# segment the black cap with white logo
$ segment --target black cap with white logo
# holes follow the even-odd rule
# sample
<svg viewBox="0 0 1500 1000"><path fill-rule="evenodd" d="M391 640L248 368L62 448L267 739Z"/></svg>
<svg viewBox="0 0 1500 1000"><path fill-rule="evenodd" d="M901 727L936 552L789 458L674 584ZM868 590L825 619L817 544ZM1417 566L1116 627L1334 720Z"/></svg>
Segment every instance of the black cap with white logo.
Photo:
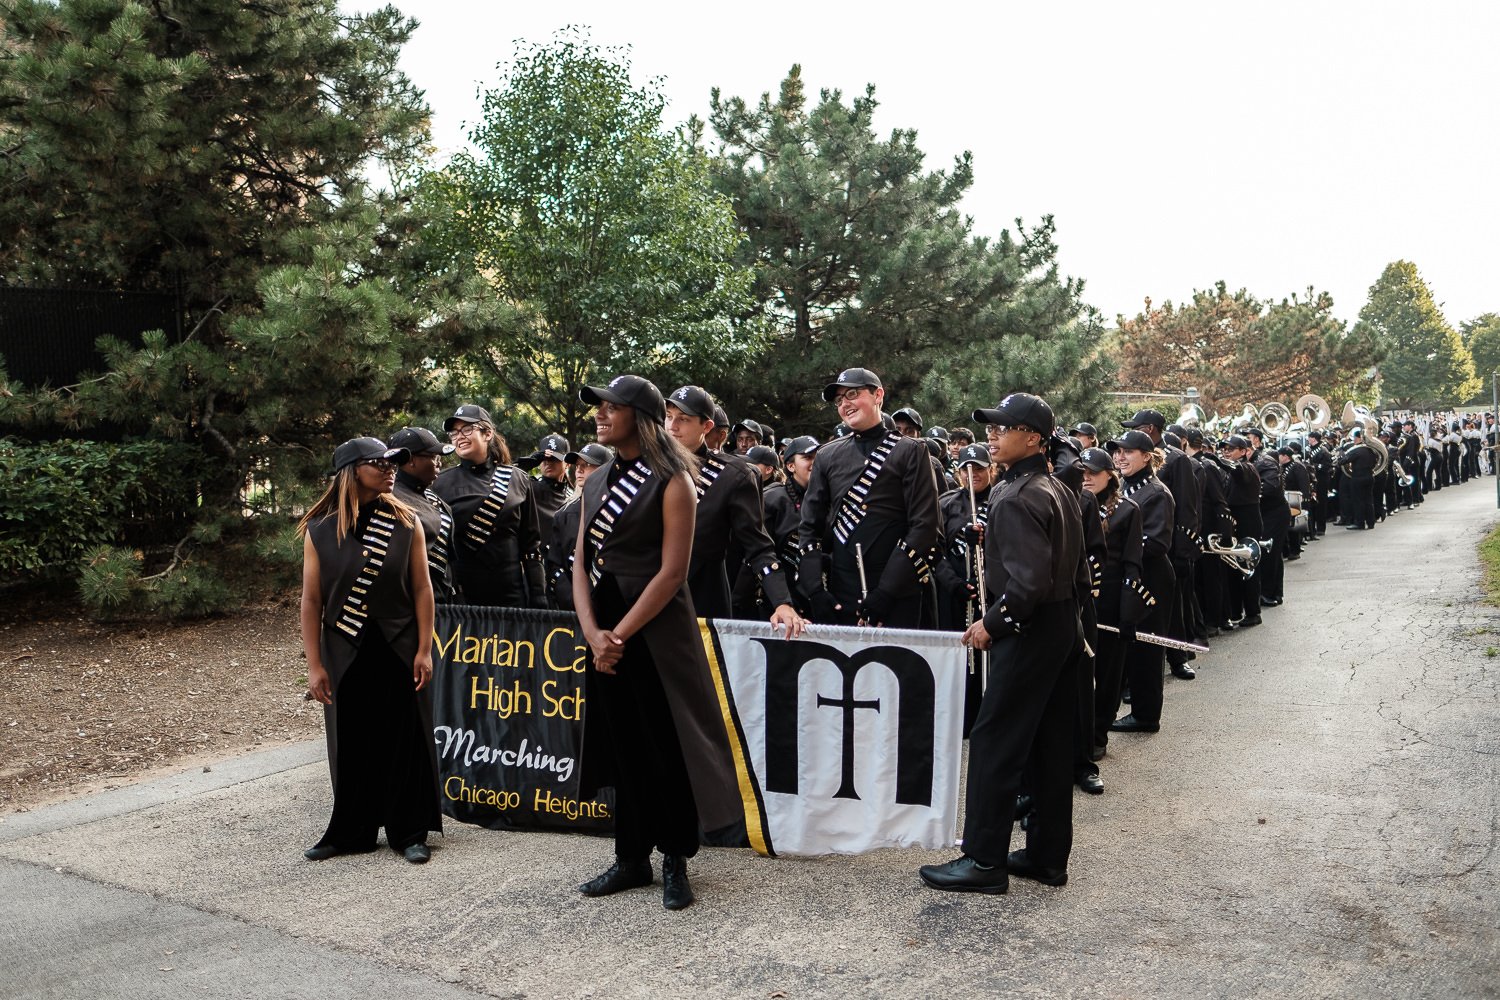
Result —
<svg viewBox="0 0 1500 1000"><path fill-rule="evenodd" d="M652 382L642 377L628 374L616 376L605 386L584 386L579 393L581 401L596 406L603 402L630 407L659 421L665 421L665 402L658 388Z"/></svg>
<svg viewBox="0 0 1500 1000"><path fill-rule="evenodd" d="M842 391L853 388L883 388L883 384L878 376L872 371L862 368L852 368L843 370L834 381L826 385L823 391L823 398L828 402L832 402Z"/></svg>
<svg viewBox="0 0 1500 1000"><path fill-rule="evenodd" d="M699 386L687 385L676 389L666 399L667 404L676 408L685 414L706 420L714 420L715 404L710 394Z"/></svg>
<svg viewBox="0 0 1500 1000"><path fill-rule="evenodd" d="M389 447L409 450L411 456L446 456L455 450L453 445L439 442L435 434L425 428L417 427L404 427L391 436Z"/></svg>
<svg viewBox="0 0 1500 1000"><path fill-rule="evenodd" d="M443 426L445 432L450 432L458 422L473 423L482 421L493 424L488 410L475 404L463 404L457 408L453 415L446 419Z"/></svg>

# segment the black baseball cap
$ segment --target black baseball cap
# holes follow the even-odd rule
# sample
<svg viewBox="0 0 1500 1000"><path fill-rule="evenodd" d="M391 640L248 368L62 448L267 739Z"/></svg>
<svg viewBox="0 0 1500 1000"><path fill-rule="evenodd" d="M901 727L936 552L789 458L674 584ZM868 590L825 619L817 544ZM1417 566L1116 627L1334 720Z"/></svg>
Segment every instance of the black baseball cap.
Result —
<svg viewBox="0 0 1500 1000"><path fill-rule="evenodd" d="M1098 432L1093 424L1086 422L1079 422L1070 430L1073 436L1086 435L1098 439Z"/></svg>
<svg viewBox="0 0 1500 1000"><path fill-rule="evenodd" d="M753 434L759 439L764 439L764 431L762 427L758 422L748 418L734 424L731 428L731 435L737 435L742 431L747 431Z"/></svg>
<svg viewBox="0 0 1500 1000"><path fill-rule="evenodd" d="M489 411L475 404L463 404L458 407L454 414L445 420L443 427L445 432L450 432L458 422L476 423L482 421L493 424Z"/></svg>
<svg viewBox="0 0 1500 1000"><path fill-rule="evenodd" d="M976 444L965 446L960 452L957 461L958 466L978 465L989 466L992 462L987 446Z"/></svg>
<svg viewBox="0 0 1500 1000"><path fill-rule="evenodd" d="M640 376L627 374L615 376L607 385L599 387L585 386L578 392L581 402L596 406L604 402L630 407L659 421L665 421L665 402L659 389L650 381Z"/></svg>
<svg viewBox="0 0 1500 1000"><path fill-rule="evenodd" d="M685 385L674 390L665 401L683 413L700 419L717 421L715 415L716 406L710 394L703 388L693 385Z"/></svg>
<svg viewBox="0 0 1500 1000"><path fill-rule="evenodd" d="M405 464L410 458L410 452L405 448L392 448L379 439L371 437L360 437L346 441L338 446L334 452L332 473L336 473L347 467L368 459L383 459L392 461L399 465Z"/></svg>
<svg viewBox="0 0 1500 1000"><path fill-rule="evenodd" d="M1031 428L1045 437L1050 437L1055 426L1053 413L1049 405L1039 397L1028 393L1018 392L1007 395L994 409L976 409L971 417L974 421L987 424L1022 425Z"/></svg>
<svg viewBox="0 0 1500 1000"><path fill-rule="evenodd" d="M1159 428L1165 428L1166 420L1160 412L1153 409L1143 409L1136 412L1131 420L1123 422L1122 426L1129 428L1137 428L1148 425L1153 425Z"/></svg>
<svg viewBox="0 0 1500 1000"><path fill-rule="evenodd" d="M836 438L846 437L853 433L851 428L846 423L841 423L836 426L833 433Z"/></svg>
<svg viewBox="0 0 1500 1000"><path fill-rule="evenodd" d="M391 436L389 446L393 448L405 449L413 456L444 456L450 454L455 450L454 445L439 442L435 434L425 428L417 427L404 427Z"/></svg>
<svg viewBox="0 0 1500 1000"><path fill-rule="evenodd" d="M536 451L522 460L521 465L526 468L534 468L544 459L550 458L566 461L566 456L571 450L568 441L560 435L553 433L544 436L539 443Z"/></svg>
<svg viewBox="0 0 1500 1000"><path fill-rule="evenodd" d="M832 402L836 395L844 390L852 388L883 388L883 384L878 376L872 371L862 368L850 368L841 372L833 382L826 385L823 391L823 397L826 402Z"/></svg>
<svg viewBox="0 0 1500 1000"><path fill-rule="evenodd" d="M921 416L914 408L908 407L904 407L895 411L892 415L893 420L902 420L913 425L920 431L923 426L923 422Z"/></svg>
<svg viewBox="0 0 1500 1000"><path fill-rule="evenodd" d="M1199 428L1195 427L1190 427L1185 429L1185 439L1190 446L1194 448L1201 448L1204 446L1205 438L1203 431Z"/></svg>
<svg viewBox="0 0 1500 1000"><path fill-rule="evenodd" d="M791 439L786 445L784 454L787 459L800 455L810 455L815 453L820 446L819 440L810 435L805 435Z"/></svg>
<svg viewBox="0 0 1500 1000"><path fill-rule="evenodd" d="M774 467L779 467L781 463L773 449L763 445L756 445L749 449L744 456L747 461L754 464L762 464Z"/></svg>
<svg viewBox="0 0 1500 1000"><path fill-rule="evenodd" d="M1222 446L1229 449L1247 449L1251 446L1247 438L1239 434L1231 434L1221 442Z"/></svg>
<svg viewBox="0 0 1500 1000"><path fill-rule="evenodd" d="M712 418L716 428L722 428L726 429L731 425L726 412L721 405L715 403L713 410Z"/></svg>
<svg viewBox="0 0 1500 1000"><path fill-rule="evenodd" d="M569 464L575 464L580 460L594 466L601 466L612 459L612 452L606 447L596 442L591 442L582 446L575 452L569 452L563 459Z"/></svg>
<svg viewBox="0 0 1500 1000"><path fill-rule="evenodd" d="M1106 446L1110 452L1123 449L1150 452L1154 450L1156 446L1150 436L1139 430L1127 430L1117 439L1109 442Z"/></svg>
<svg viewBox="0 0 1500 1000"><path fill-rule="evenodd" d="M1108 471L1114 469L1112 457L1104 448L1090 447L1082 451L1077 460L1078 464L1089 470L1097 472Z"/></svg>
<svg viewBox="0 0 1500 1000"><path fill-rule="evenodd" d="M926 437L937 439L945 443L950 443L950 438L948 430L941 426L935 426L926 431Z"/></svg>

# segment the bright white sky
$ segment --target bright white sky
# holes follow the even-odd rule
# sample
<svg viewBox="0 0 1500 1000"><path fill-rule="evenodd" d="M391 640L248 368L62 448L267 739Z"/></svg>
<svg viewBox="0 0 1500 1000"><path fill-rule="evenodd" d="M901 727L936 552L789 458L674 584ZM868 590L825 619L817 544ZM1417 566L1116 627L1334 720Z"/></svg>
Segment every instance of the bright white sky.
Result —
<svg viewBox="0 0 1500 1000"><path fill-rule="evenodd" d="M422 24L404 54L403 67L433 106L435 139L445 154L463 146L466 127L479 118L478 88L495 88L517 38L543 42L564 24L588 25L598 45L630 45L637 82L663 76L670 123L707 115L710 87L754 101L800 61L810 95L827 86L851 95L876 84L879 132L914 127L931 169L946 168L961 150L973 151L977 178L963 206L985 235L1051 212L1056 218L1063 271L1087 280L1086 298L1108 317L1139 311L1143 297L1181 301L1218 280L1277 300L1312 284L1333 294L1336 314L1352 321L1386 263L1401 258L1415 261L1453 325L1486 311L1500 311L1500 114L1500 4L1494 0L1193 2L849 3L569 2L555 5L483 0L395 0ZM369 9L375 0L343 0L347 9Z"/></svg>

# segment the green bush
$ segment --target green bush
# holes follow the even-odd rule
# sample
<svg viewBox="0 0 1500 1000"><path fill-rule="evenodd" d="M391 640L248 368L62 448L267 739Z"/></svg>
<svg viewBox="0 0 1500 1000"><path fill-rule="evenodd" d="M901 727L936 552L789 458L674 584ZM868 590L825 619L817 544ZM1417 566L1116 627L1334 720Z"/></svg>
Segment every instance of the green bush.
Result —
<svg viewBox="0 0 1500 1000"><path fill-rule="evenodd" d="M81 560L102 544L138 545L172 541L189 529L199 506L197 477L203 466L202 451L188 444L142 440L123 444L76 440L31 443L0 437L0 580L76 574Z"/></svg>

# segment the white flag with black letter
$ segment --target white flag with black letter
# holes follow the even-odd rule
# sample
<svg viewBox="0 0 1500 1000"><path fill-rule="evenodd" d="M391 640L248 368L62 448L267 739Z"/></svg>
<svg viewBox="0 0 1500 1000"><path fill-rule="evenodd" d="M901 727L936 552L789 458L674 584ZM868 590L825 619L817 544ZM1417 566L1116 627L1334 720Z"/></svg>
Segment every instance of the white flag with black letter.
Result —
<svg viewBox="0 0 1500 1000"><path fill-rule="evenodd" d="M799 640L784 640L759 623L717 620L702 623L704 641L728 718L752 845L763 853L805 854L856 853L884 847L946 848L955 844L966 659L956 633L819 626Z"/></svg>

